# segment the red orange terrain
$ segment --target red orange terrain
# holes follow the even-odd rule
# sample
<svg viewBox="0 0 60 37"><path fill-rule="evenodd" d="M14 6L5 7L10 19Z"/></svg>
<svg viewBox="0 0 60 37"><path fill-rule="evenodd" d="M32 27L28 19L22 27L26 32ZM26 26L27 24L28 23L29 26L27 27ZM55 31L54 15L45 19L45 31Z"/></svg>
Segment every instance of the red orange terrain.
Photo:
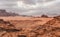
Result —
<svg viewBox="0 0 60 37"><path fill-rule="evenodd" d="M0 37L60 37L60 17L54 17L56 18L50 17L39 17L41 18L35 17L26 17L14 16L15 17L11 16L9 17L0 17Z"/></svg>

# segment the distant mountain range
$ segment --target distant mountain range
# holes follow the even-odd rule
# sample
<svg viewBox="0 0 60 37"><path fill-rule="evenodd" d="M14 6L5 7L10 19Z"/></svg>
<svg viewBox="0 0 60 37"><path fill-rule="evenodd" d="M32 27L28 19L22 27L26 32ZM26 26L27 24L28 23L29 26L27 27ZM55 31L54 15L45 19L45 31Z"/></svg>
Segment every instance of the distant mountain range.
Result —
<svg viewBox="0 0 60 37"><path fill-rule="evenodd" d="M9 12L8 12L5 10L0 9L0 16L18 16L20 15L15 13Z"/></svg>

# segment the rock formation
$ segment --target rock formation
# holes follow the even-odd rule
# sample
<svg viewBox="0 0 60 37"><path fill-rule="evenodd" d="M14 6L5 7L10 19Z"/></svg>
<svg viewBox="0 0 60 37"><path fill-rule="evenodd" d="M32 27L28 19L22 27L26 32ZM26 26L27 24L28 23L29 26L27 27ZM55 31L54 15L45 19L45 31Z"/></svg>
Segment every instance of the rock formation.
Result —
<svg viewBox="0 0 60 37"><path fill-rule="evenodd" d="M5 11L7 10L0 9L0 16L20 16L18 14L10 12Z"/></svg>

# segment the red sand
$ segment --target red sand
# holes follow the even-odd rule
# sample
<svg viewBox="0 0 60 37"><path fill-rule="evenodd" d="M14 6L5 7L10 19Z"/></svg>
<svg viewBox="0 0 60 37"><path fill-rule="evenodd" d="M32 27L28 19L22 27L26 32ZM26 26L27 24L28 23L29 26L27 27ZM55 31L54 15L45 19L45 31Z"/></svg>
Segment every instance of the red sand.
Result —
<svg viewBox="0 0 60 37"><path fill-rule="evenodd" d="M19 16L15 16L15 17L0 17L0 19L3 19L3 21L0 20L0 37L60 37L60 25L59 24L60 24L60 20L56 19L56 18L45 18L45 17L40 17L40 18L33 18L33 17L19 17ZM1 29L2 27L3 29ZM16 32L15 30L17 30ZM15 29L15 30L14 29ZM14 31L13 31L14 30Z"/></svg>

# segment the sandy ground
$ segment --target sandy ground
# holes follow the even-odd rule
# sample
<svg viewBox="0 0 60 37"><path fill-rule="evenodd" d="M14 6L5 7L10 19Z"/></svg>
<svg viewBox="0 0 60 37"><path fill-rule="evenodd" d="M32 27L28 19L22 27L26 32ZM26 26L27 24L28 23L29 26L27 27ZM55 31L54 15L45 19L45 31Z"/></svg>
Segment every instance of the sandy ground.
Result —
<svg viewBox="0 0 60 37"><path fill-rule="evenodd" d="M41 18L33 17L21 17L17 16L13 17L11 16L9 17L0 17L0 37L60 37L60 20L57 18L51 18L39 17Z"/></svg>

